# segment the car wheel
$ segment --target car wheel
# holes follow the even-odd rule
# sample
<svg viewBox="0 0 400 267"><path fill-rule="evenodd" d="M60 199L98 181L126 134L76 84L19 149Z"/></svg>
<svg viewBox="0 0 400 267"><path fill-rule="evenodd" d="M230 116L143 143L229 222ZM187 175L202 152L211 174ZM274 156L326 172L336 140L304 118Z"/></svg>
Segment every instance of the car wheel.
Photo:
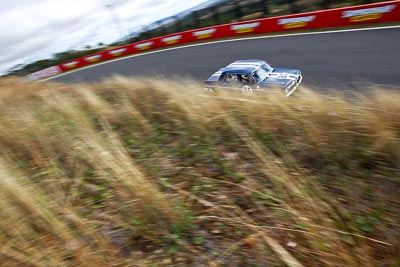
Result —
<svg viewBox="0 0 400 267"><path fill-rule="evenodd" d="M250 88L252 87L248 85L244 85L242 88L242 93L249 96L253 95L253 93L254 93L252 88Z"/></svg>

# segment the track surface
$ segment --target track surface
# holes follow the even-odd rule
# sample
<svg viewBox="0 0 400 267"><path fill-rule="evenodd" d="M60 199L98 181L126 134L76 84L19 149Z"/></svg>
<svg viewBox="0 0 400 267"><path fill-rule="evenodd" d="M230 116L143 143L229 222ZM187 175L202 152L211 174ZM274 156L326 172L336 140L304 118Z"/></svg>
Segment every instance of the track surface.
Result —
<svg viewBox="0 0 400 267"><path fill-rule="evenodd" d="M240 59L263 59L277 67L289 67L301 69L304 77L303 84L325 88L345 88L349 89L360 88L360 84L374 83L400 87L400 28L374 30L329 33L306 35L298 35L215 43L164 51L132 57L82 70L53 79L54 81L71 82L86 82L97 81L114 74L133 76L177 76L186 76L201 81L208 77L211 73L233 61Z"/></svg>

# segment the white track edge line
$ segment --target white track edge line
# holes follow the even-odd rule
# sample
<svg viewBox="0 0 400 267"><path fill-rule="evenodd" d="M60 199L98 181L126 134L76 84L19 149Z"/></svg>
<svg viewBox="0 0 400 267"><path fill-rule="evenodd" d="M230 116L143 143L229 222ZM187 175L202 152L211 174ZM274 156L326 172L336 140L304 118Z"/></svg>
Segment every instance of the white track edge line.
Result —
<svg viewBox="0 0 400 267"><path fill-rule="evenodd" d="M65 73L58 74L54 76L47 78L39 80L37 81L46 81L60 77L80 71L105 64L127 59L156 53L174 50L178 49L185 48L200 46L204 45L221 43L239 41L243 41L256 39L285 37L306 35L310 35L325 34L333 33L350 32L357 31L378 30L391 29L396 28L400 28L400 25L394 25L392 26L375 27L356 29L351 29L335 30L314 32L294 33L276 35L268 36L258 36L238 38L208 42L196 44L184 45L177 47L168 48L142 53L114 59L92 65L69 71Z"/></svg>

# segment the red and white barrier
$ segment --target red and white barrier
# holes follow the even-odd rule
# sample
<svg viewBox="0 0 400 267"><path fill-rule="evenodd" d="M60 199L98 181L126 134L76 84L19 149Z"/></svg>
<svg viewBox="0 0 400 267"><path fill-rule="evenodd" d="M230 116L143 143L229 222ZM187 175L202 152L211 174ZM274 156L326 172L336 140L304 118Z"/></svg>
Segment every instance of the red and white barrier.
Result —
<svg viewBox="0 0 400 267"><path fill-rule="evenodd" d="M48 77L56 75L62 72L61 71L59 67L60 66L53 66L48 68L47 68L27 75L27 78L31 80L39 80Z"/></svg>
<svg viewBox="0 0 400 267"><path fill-rule="evenodd" d="M30 74L28 77L32 79L40 79L96 63L103 61L134 54L154 49L195 42L213 39L241 36L251 34L260 34L299 30L317 29L324 28L350 26L365 24L400 21L400 0L390 1L364 5L332 9L268 18L220 25L171 34L122 46L114 49L75 59L41 71Z"/></svg>

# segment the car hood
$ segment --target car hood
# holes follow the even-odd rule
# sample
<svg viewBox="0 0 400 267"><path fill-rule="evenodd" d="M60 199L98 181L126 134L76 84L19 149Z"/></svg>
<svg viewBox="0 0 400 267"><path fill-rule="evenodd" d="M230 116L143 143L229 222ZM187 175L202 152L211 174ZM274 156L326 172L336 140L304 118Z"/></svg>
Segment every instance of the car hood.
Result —
<svg viewBox="0 0 400 267"><path fill-rule="evenodd" d="M281 68L275 68L273 71L268 74L267 78L260 83L262 85L266 85L264 86L270 85L287 86L294 81L298 79L301 74L300 70L295 69Z"/></svg>

